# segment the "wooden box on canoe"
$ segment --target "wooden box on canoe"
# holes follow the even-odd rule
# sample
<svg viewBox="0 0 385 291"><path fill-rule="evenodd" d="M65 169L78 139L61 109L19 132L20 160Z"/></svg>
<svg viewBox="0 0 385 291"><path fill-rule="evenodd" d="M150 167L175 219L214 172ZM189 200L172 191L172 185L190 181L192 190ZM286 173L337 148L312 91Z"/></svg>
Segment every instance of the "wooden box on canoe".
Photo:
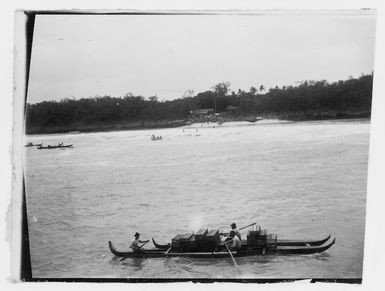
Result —
<svg viewBox="0 0 385 291"><path fill-rule="evenodd" d="M193 233L185 233L187 234L182 234L180 238L179 237L180 243L180 249L182 249L184 251L188 251L190 250L191 244L190 240L194 237Z"/></svg>
<svg viewBox="0 0 385 291"><path fill-rule="evenodd" d="M201 228L203 229L200 229L196 232L194 236L195 236L195 240L198 241L204 241L205 239L206 234L207 236L208 231L207 227L206 229Z"/></svg>
<svg viewBox="0 0 385 291"><path fill-rule="evenodd" d="M260 229L258 225L254 230L252 230L248 231L247 238L247 245L251 247L255 247L257 246L257 242L260 234Z"/></svg>
<svg viewBox="0 0 385 291"><path fill-rule="evenodd" d="M266 243L268 248L276 248L277 246L277 235L275 234L268 234L267 236Z"/></svg>
<svg viewBox="0 0 385 291"><path fill-rule="evenodd" d="M192 233L189 233L185 234L179 234L172 238L171 245L173 249L184 249L188 248L189 244L189 240L193 237L193 234Z"/></svg>
<svg viewBox="0 0 385 291"><path fill-rule="evenodd" d="M247 237L250 237L250 239L255 239L260 235L261 231L261 229L259 225L255 225L257 226L254 226L253 230L248 231Z"/></svg>
<svg viewBox="0 0 385 291"><path fill-rule="evenodd" d="M266 229L262 229L259 234L257 238L258 240L262 240L266 241L267 239L267 231Z"/></svg>
<svg viewBox="0 0 385 291"><path fill-rule="evenodd" d="M257 246L261 246L263 247L267 245L267 231L266 229L262 229L259 234L257 238Z"/></svg>
<svg viewBox="0 0 385 291"><path fill-rule="evenodd" d="M180 240L181 234L176 235L173 239L172 237L171 243L171 247L174 249L179 249L180 247Z"/></svg>
<svg viewBox="0 0 385 291"><path fill-rule="evenodd" d="M267 243L270 244L277 244L277 234L268 234L267 237Z"/></svg>
<svg viewBox="0 0 385 291"><path fill-rule="evenodd" d="M191 233L185 233L187 234L182 234L179 239L180 239L180 241L184 242L188 242L193 236L195 234Z"/></svg>
<svg viewBox="0 0 385 291"><path fill-rule="evenodd" d="M247 246L250 247L254 248L257 247L262 247L266 246L267 242L267 230L265 229L261 230L258 226L258 230L253 230L248 232L247 239Z"/></svg>
<svg viewBox="0 0 385 291"><path fill-rule="evenodd" d="M221 241L220 238L219 230L211 230L206 234L205 238L205 242L206 240L210 245L217 246L219 245Z"/></svg>
<svg viewBox="0 0 385 291"><path fill-rule="evenodd" d="M188 242L187 244L188 246L188 251L194 251L198 249L198 244L195 238L195 236L192 236Z"/></svg>
<svg viewBox="0 0 385 291"><path fill-rule="evenodd" d="M247 236L247 246L250 247L257 247L258 242L256 238L253 238L249 236Z"/></svg>

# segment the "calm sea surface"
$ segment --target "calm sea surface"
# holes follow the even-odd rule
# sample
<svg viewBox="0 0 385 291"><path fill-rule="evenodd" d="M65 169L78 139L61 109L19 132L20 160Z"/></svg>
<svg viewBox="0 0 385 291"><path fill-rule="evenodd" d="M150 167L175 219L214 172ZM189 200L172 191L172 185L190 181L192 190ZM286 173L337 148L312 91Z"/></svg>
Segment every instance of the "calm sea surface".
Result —
<svg viewBox="0 0 385 291"><path fill-rule="evenodd" d="M27 136L26 142L53 144L60 142L75 144L73 149L39 150L35 148L25 148L25 175L32 268L34 277L132 278L239 278L230 259L199 259L179 258L127 259L121 262L110 253L107 243L110 239L118 250L126 250L134 232L139 231L142 239L154 238L160 242L169 242L174 235L203 227L226 230L233 221L241 226L256 222L280 238L319 239L331 234L336 237L336 245L322 254L236 258L243 278L356 278L362 276L369 133L369 120L333 121L284 123L267 121L253 124L234 123L213 127L183 128L76 134ZM150 141L150 135L163 135L163 141Z"/></svg>

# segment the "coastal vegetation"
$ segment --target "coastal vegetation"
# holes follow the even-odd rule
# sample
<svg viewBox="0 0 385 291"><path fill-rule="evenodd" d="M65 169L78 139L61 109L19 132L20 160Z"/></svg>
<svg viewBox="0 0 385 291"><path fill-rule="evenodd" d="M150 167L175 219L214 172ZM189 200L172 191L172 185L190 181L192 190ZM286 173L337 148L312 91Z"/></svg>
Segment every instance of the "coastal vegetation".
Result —
<svg viewBox="0 0 385 291"><path fill-rule="evenodd" d="M226 82L218 83L209 90L197 93L194 97L192 90L188 90L189 94L182 98L170 101L159 101L155 95L147 98L129 93L122 97L102 96L78 99L64 99L60 101L46 101L35 104L26 104L26 134L49 133L56 133L74 131L98 131L181 126L192 122L215 121L222 122L240 120L252 120L256 118L274 118L292 120L309 120L347 118L370 117L371 111L372 90L373 74L330 83L324 80L318 81L304 81L295 86L286 86L267 89L262 85L252 87L246 91L240 89L236 92L230 89L230 83ZM215 114L193 114L201 109L213 109Z"/></svg>

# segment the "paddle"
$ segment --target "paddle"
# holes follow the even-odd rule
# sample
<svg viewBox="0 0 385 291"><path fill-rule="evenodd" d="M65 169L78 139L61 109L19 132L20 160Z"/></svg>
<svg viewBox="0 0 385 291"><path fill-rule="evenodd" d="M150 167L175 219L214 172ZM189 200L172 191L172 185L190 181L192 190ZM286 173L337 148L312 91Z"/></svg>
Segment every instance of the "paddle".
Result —
<svg viewBox="0 0 385 291"><path fill-rule="evenodd" d="M150 241L148 240L142 244L138 249L139 250L146 244Z"/></svg>
<svg viewBox="0 0 385 291"><path fill-rule="evenodd" d="M252 224L239 228L239 231L249 227L252 226L256 225L258 223L252 223ZM228 233L219 233L222 235L228 235Z"/></svg>
<svg viewBox="0 0 385 291"><path fill-rule="evenodd" d="M141 249L143 246L149 242L149 240L148 240L142 244L137 250L137 251ZM121 261L122 261L126 259L128 257L125 257L120 260Z"/></svg>
<svg viewBox="0 0 385 291"><path fill-rule="evenodd" d="M258 223L253 223L251 224L240 228L239 230L242 230L251 226L253 226L257 224Z"/></svg>
<svg viewBox="0 0 385 291"><path fill-rule="evenodd" d="M226 243L225 242L225 246L233 262L235 267L236 267L238 274L241 275L241 272L240 271L237 263L231 252Z"/></svg>
<svg viewBox="0 0 385 291"><path fill-rule="evenodd" d="M165 253L165 255L167 255L171 249L172 248L171 245Z"/></svg>

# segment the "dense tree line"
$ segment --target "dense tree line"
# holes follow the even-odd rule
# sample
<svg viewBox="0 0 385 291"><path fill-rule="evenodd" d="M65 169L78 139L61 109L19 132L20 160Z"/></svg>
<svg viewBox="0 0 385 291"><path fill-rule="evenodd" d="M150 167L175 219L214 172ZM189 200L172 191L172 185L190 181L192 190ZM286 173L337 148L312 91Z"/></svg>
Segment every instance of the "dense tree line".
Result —
<svg viewBox="0 0 385 291"><path fill-rule="evenodd" d="M163 124L167 121L184 120L191 118L191 112L196 109L214 108L217 113L226 112L227 116L239 117L249 115L255 115L270 116L293 119L309 119L343 117L370 116L373 75L363 75L359 78L331 83L324 81L305 81L297 86L289 86L277 87L266 90L263 85L256 87L251 87L248 91L238 90L238 92L230 91L230 83L225 82L216 84L212 89L199 93L194 96L182 98L171 101L158 101L157 96L146 98L129 94L122 97L113 97L109 96L89 98L83 98L79 100L64 99L59 102L55 101L46 101L35 104L27 104L26 111L26 133L59 132L77 130L92 130L115 129L118 125L122 128L128 128L134 125L143 127L149 124L154 126ZM225 111L229 106L233 109L230 113Z"/></svg>

